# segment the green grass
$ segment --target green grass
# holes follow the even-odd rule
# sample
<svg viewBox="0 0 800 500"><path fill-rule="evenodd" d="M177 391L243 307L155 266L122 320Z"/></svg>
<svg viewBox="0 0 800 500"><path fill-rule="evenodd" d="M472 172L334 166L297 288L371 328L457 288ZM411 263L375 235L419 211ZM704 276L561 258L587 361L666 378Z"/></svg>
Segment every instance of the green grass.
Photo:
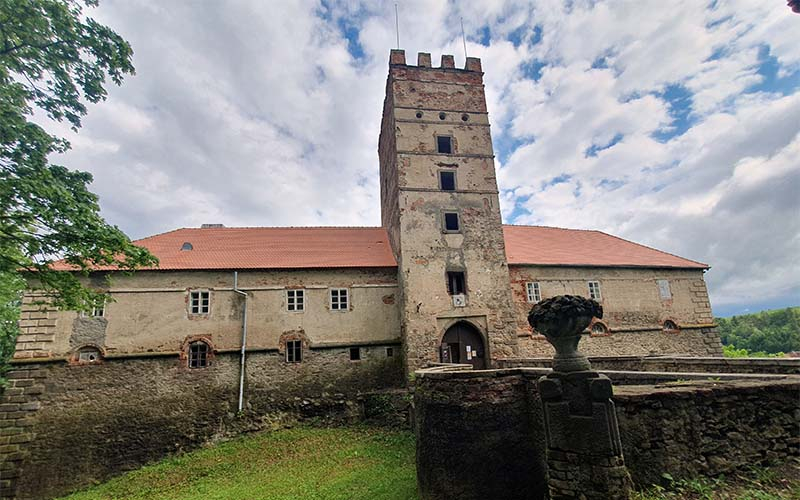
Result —
<svg viewBox="0 0 800 500"><path fill-rule="evenodd" d="M368 428L314 428L302 427L247 436L150 465L67 497L71 500L132 499L339 499L363 498L401 500L417 498L414 456L414 438L411 433Z"/></svg>

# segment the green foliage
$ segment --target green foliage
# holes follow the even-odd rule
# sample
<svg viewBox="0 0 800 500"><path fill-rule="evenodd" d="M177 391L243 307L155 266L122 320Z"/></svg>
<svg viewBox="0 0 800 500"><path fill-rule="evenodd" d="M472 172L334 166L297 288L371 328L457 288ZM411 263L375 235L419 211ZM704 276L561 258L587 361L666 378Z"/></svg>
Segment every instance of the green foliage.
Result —
<svg viewBox="0 0 800 500"><path fill-rule="evenodd" d="M4 277L26 276L30 286L51 292L58 306L81 310L100 299L100 293L81 285L76 274L86 274L93 265L105 265L127 271L157 263L155 258L142 248L134 246L122 231L104 221L99 212L98 198L87 189L93 178L89 174L50 164L48 158L69 148L68 142L50 134L30 120L35 108L54 121L66 121L77 131L86 112L86 102L95 103L106 98L106 79L120 85L125 74L133 74L131 46L114 31L90 18L83 8L97 6L97 0L0 0L0 272ZM64 259L77 273L52 270L51 265L56 259Z"/></svg>
<svg viewBox="0 0 800 500"><path fill-rule="evenodd" d="M781 357L785 354L783 352L773 353L767 353L763 351L752 351L742 348L740 349L733 345L723 345L723 353L724 357L733 358L741 358L764 357Z"/></svg>
<svg viewBox="0 0 800 500"><path fill-rule="evenodd" d="M21 295L26 283L18 275L5 273L0 272L0 385L3 380L4 369L7 365L7 361L13 353L18 330L19 309L21 300Z"/></svg>
<svg viewBox="0 0 800 500"><path fill-rule="evenodd" d="M736 316L729 318L716 318L724 346L734 346L725 351L725 355L731 357L740 357L742 350L750 351L750 356L757 356L762 353L767 354L775 354L796 351L800 351L800 306L778 310L766 311L748 315Z"/></svg>
<svg viewBox="0 0 800 500"><path fill-rule="evenodd" d="M151 465L68 497L73 500L114 499L195 499L200 498L235 499L386 499L401 500L417 498L414 449L414 437L412 433L362 427L327 429L302 427L247 436Z"/></svg>

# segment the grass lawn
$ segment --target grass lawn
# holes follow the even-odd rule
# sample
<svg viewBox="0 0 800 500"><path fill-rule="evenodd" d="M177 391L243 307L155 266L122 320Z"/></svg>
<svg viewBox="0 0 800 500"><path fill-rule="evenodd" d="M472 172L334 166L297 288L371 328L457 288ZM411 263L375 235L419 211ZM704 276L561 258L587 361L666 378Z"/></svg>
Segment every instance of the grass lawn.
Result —
<svg viewBox="0 0 800 500"><path fill-rule="evenodd" d="M351 499L357 498L405 500L417 498L414 453L414 437L411 433L368 428L314 428L303 427L246 436L154 464L69 496L69 500L126 499Z"/></svg>

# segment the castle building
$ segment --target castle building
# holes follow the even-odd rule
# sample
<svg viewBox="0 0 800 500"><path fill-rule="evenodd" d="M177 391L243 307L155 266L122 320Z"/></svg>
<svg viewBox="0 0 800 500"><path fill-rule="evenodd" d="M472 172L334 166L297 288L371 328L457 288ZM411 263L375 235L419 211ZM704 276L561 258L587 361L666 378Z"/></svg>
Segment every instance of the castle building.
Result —
<svg viewBox="0 0 800 500"><path fill-rule="evenodd" d="M593 355L656 354L717 355L721 353L703 277L708 266L596 231L502 225L480 59L467 58L465 69L455 68L453 56L442 56L440 67L432 67L430 54L419 53L417 66L407 64L403 50L391 51L379 144L382 228L228 228L212 224L169 232L137 241L160 259L160 267L130 276L114 275L113 269L97 269L91 281L100 285L105 274L112 273L111 301L87 315L26 305L14 359L58 358L72 362L141 355L173 355L192 369L210 365L217 354L240 351L245 333L245 353L276 352L282 364L310 363L318 352L323 358L340 356L346 366L389 358L402 359L407 373L431 363L470 363L476 368L487 368L500 358L550 355L549 344L527 326L526 314L534 302L565 293L589 296L601 302L607 314L591 326L583 347Z"/></svg>
<svg viewBox="0 0 800 500"><path fill-rule="evenodd" d="M606 314L588 328L581 349L591 355L682 354L696 357L722 354L703 276L708 266L596 231L502 225L480 59L467 58L465 68L455 68L453 56L442 56L440 67L432 67L430 54L420 53L416 66L407 64L403 50L391 51L379 145L382 227L230 228L217 225L179 229L137 241L160 259L159 267L126 275L111 268L96 268L85 283L107 291L111 300L86 313L55 309L35 290L25 296L8 387L0 397L0 429L7 445L0 446L1 497L48 498L242 427L241 414L263 424L288 414L319 417L351 412L364 391L403 387L415 369L435 363L466 363L477 369L494 367L500 359L551 356L550 345L527 325L526 314L536 301L562 294L588 295L602 303Z"/></svg>

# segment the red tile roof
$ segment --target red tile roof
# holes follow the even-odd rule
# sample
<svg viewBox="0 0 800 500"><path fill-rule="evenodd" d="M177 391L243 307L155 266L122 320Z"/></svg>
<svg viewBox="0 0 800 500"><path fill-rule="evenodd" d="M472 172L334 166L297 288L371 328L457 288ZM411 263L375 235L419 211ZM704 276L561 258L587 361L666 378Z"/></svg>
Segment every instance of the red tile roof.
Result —
<svg viewBox="0 0 800 500"><path fill-rule="evenodd" d="M593 230L581 230L536 226L522 226L507 225L503 226L508 265L544 265L610 267L643 267L708 269L708 265L686 259L601 232Z"/></svg>
<svg viewBox="0 0 800 500"><path fill-rule="evenodd" d="M159 260L159 269L163 270L345 268L396 267L386 230L379 227L260 227L238 228L215 227L211 228L184 228L138 240L134 243L149 249ZM531 226L515 226L507 225L503 227L509 265L551 265L566 266L708 268L707 265L682 258L597 231ZM71 269L61 263L55 263L54 268L64 270ZM185 243L191 244L192 250L180 250Z"/></svg>

